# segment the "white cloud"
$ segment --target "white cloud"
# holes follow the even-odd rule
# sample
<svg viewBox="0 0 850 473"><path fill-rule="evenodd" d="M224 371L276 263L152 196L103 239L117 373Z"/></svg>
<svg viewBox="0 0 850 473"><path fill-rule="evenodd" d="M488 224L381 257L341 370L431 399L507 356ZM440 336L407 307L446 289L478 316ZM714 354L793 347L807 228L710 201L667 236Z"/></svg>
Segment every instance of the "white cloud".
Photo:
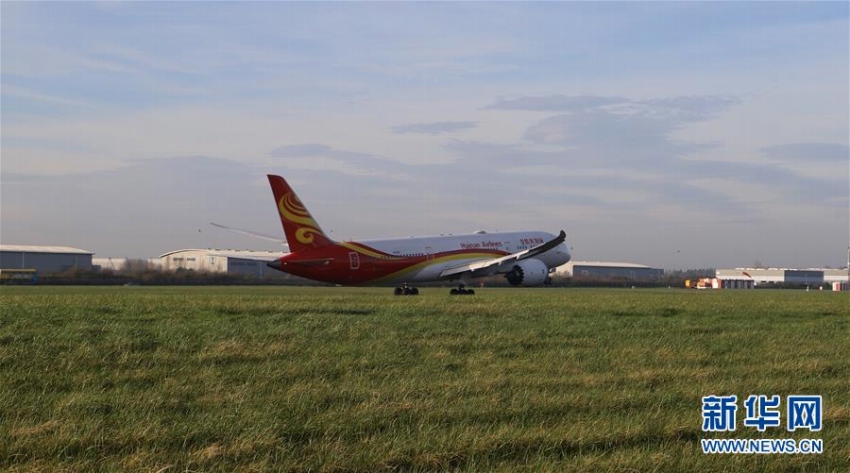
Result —
<svg viewBox="0 0 850 473"><path fill-rule="evenodd" d="M460 122L444 121L446 122L416 123L393 126L392 131L397 134L414 133L437 135L445 133L454 133L476 127L476 122Z"/></svg>
<svg viewBox="0 0 850 473"><path fill-rule="evenodd" d="M134 3L105 8L97 4L2 4L2 174L3 236L27 241L48 233L69 240L44 243L88 247L105 256L150 256L156 252L223 241L193 227L210 219L274 235L278 226L262 175L270 172L286 174L327 228L359 237L512 228L567 229L581 258L639 260L650 264L671 265L669 249L686 240L693 245L675 264L701 266L758 259L791 265L843 256L847 235L848 25L846 4L494 3L283 3L248 4ZM803 231L789 231L797 225L817 227L817 244ZM788 254L788 246L807 250Z"/></svg>
<svg viewBox="0 0 850 473"><path fill-rule="evenodd" d="M580 96L566 96L561 94L550 96L528 96L509 99L500 96L495 102L485 107L485 109L502 110L518 110L552 112L577 111L602 107L608 105L625 103L630 100L620 97Z"/></svg>

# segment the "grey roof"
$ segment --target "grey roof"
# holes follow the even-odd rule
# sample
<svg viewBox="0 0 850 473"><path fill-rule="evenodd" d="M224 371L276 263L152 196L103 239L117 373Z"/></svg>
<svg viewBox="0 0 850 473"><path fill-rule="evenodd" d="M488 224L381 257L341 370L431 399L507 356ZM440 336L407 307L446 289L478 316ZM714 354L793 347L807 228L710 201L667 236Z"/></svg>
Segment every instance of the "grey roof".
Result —
<svg viewBox="0 0 850 473"><path fill-rule="evenodd" d="M210 249L183 249L173 251L160 255L161 259L175 254L187 252L197 252L209 256L214 256L232 258L258 260L267 260L281 257L289 253L284 252L257 250L232 250Z"/></svg>
<svg viewBox="0 0 850 473"><path fill-rule="evenodd" d="M574 266L599 267L602 268L622 268L645 269L654 269L649 266L634 263L618 262L611 262L589 261L571 261L566 264L571 264Z"/></svg>
<svg viewBox="0 0 850 473"><path fill-rule="evenodd" d="M0 245L0 251L5 252L45 253L60 254L72 254L93 255L93 252L76 248L59 246L44 246L22 245Z"/></svg>

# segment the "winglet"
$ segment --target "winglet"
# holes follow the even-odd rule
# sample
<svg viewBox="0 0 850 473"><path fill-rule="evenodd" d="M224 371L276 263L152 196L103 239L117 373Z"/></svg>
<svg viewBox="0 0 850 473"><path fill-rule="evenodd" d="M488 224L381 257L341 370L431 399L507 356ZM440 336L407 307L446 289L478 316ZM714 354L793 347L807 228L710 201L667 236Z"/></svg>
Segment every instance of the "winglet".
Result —
<svg viewBox="0 0 850 473"><path fill-rule="evenodd" d="M273 192L278 211L287 241L292 252L297 252L331 245L333 242L321 229L310 213L286 181L280 176L268 175L268 179Z"/></svg>

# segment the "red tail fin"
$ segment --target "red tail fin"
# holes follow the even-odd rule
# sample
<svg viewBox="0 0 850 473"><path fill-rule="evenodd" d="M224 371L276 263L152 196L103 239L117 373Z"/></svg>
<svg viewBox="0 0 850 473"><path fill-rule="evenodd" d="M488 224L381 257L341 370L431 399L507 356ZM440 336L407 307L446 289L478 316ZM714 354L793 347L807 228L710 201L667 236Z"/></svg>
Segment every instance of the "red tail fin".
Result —
<svg viewBox="0 0 850 473"><path fill-rule="evenodd" d="M326 246L334 243L325 234L289 185L282 177L274 175L267 175L271 186L287 241L292 252L296 252Z"/></svg>

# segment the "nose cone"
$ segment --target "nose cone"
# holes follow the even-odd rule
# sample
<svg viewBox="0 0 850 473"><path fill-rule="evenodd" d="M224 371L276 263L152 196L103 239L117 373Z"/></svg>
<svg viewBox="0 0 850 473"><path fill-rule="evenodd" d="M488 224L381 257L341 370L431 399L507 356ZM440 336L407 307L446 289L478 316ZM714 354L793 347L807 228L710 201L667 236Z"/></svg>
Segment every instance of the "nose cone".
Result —
<svg viewBox="0 0 850 473"><path fill-rule="evenodd" d="M279 271L283 271L282 266L283 268L283 265L280 259L277 259L267 263L267 266L274 269Z"/></svg>

